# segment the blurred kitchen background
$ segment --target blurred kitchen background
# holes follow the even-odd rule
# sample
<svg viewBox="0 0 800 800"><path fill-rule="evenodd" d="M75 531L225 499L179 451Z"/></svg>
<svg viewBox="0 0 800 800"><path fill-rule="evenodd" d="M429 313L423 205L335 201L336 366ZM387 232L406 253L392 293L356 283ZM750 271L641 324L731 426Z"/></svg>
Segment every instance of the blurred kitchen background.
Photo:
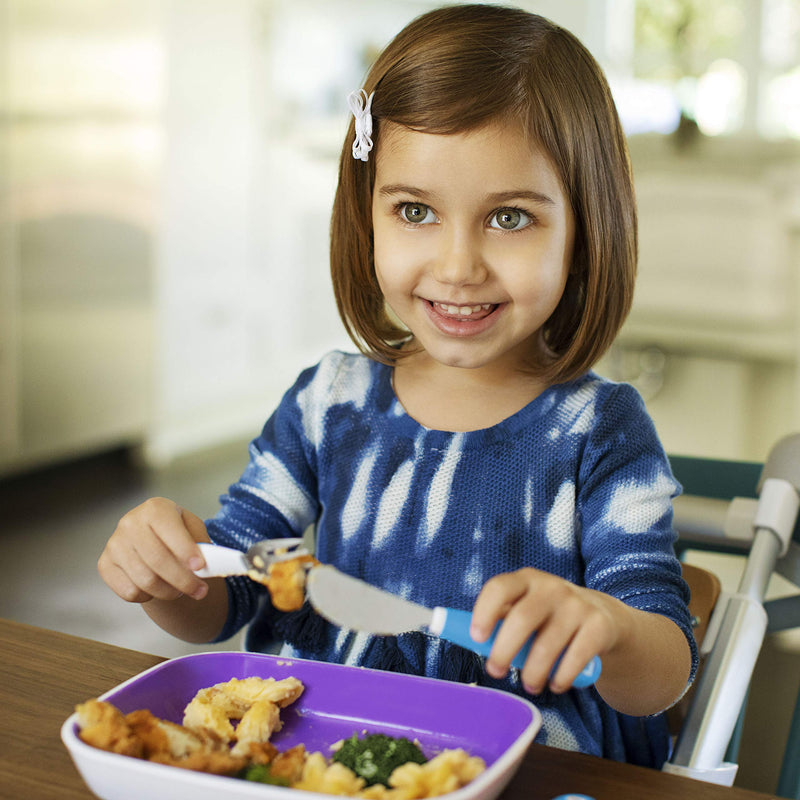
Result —
<svg viewBox="0 0 800 800"><path fill-rule="evenodd" d="M161 654L176 655L193 650L153 631L141 611L116 600L95 575L95 560L121 513L151 494L166 494L203 515L213 514L218 496L245 465L245 441L256 433L298 371L332 347L348 347L327 280L327 225L336 179L336 160L347 122L346 93L358 87L374 55L408 20L438 3L418 0L0 0L0 615ZM670 454L762 462L775 440L800 428L800 0L526 0L517 4L552 18L578 35L606 68L630 141L640 208L640 275L633 313L600 372L632 382L642 391ZM785 673L783 704L792 704L800 679L800 640L789 634L770 638L761 669ZM772 745L764 743L743 780L771 792ZM713 562L734 589L741 560ZM788 583L772 591L796 592Z"/></svg>

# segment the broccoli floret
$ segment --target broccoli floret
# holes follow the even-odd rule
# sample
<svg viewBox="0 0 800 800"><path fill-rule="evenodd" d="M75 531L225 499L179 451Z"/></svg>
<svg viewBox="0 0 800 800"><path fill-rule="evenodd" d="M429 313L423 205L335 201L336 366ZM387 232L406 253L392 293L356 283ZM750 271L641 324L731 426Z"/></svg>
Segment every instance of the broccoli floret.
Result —
<svg viewBox="0 0 800 800"><path fill-rule="evenodd" d="M288 787L289 783L288 779L281 777L272 775L269 765L256 764L245 767L238 775L239 778L248 781Z"/></svg>
<svg viewBox="0 0 800 800"><path fill-rule="evenodd" d="M409 762L421 764L427 760L417 745L405 738L388 736L384 734L369 734L360 739L354 733L349 739L345 740L341 747L333 756L333 761L343 764L365 780L367 786L379 783L388 786L389 777L396 767Z"/></svg>

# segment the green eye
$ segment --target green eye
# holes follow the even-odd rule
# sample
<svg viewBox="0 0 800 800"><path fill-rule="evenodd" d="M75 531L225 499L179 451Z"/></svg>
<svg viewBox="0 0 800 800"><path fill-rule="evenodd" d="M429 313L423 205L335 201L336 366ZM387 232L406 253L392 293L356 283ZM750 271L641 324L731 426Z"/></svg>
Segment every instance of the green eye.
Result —
<svg viewBox="0 0 800 800"><path fill-rule="evenodd" d="M415 224L429 224L436 221L435 216L427 205L418 203L404 203L401 208L401 215L405 221Z"/></svg>
<svg viewBox="0 0 800 800"><path fill-rule="evenodd" d="M511 208L505 208L495 212L490 223L491 227L498 228L505 230L516 230L527 226L531 221L530 217L520 210Z"/></svg>

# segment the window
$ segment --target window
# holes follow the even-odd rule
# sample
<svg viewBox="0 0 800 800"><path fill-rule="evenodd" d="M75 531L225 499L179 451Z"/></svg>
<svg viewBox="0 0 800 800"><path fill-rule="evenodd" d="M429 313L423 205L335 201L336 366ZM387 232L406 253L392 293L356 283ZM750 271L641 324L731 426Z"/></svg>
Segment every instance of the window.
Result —
<svg viewBox="0 0 800 800"><path fill-rule="evenodd" d="M628 49L627 69L610 70L614 92L626 129L631 134L647 132L671 133L683 122L710 136L741 133L758 135L767 139L800 138L800 0L637 0L625 6L632 19L633 46Z"/></svg>

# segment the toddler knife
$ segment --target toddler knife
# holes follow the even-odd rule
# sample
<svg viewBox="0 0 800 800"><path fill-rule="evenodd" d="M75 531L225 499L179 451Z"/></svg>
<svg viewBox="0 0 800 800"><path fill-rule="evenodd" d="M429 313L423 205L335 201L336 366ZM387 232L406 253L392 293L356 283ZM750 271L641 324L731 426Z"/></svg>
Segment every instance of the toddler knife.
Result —
<svg viewBox="0 0 800 800"><path fill-rule="evenodd" d="M469 633L472 612L442 607L429 608L406 600L346 574L329 565L313 567L307 578L307 596L313 607L324 617L338 626L379 635L394 635L415 630L423 630L478 653L488 657L500 623L486 642L476 642ZM575 680L573 686L580 688L592 685L601 673L600 659L595 655ZM513 667L521 668L527 658L532 642L532 636L511 663Z"/></svg>

